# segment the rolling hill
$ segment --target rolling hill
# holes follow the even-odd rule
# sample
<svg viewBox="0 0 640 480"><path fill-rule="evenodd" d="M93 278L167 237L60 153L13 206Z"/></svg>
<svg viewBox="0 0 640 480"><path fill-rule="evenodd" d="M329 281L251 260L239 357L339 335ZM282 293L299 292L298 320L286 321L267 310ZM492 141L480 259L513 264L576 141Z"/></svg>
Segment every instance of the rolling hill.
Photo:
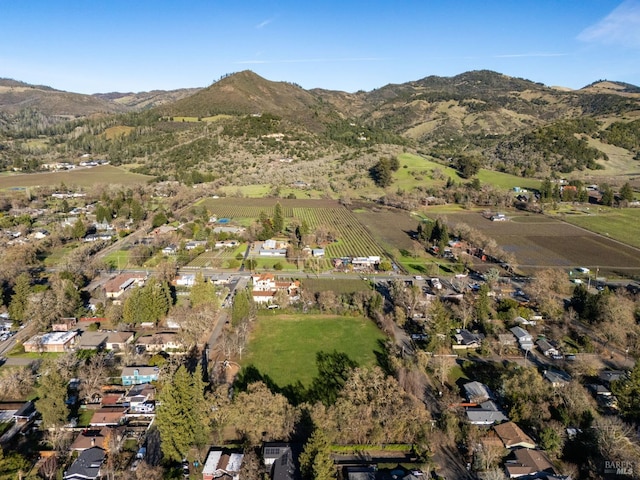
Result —
<svg viewBox="0 0 640 480"><path fill-rule="evenodd" d="M9 80L0 80L0 161L4 167L36 168L39 163L92 152L120 164L134 164L136 172L190 182L215 181L227 184L286 183L313 178L319 187L339 191L345 182L356 185L369 181L368 169L381 157L407 151L429 157L447 166L471 161L487 169L522 176L542 178L556 172L606 170L609 155L615 154L616 173L624 171L624 165L635 165L640 156L640 87L602 79L579 90L561 89L483 69L450 77L431 76L401 84L390 84L372 91L344 92L321 89L306 90L292 83L269 81L248 70L229 75L205 88L153 92L80 95ZM48 147L41 138L51 136L51 145L66 145L63 150ZM28 148L15 139L27 139ZM114 138L112 131L127 132ZM73 117L74 123L63 123Z"/></svg>

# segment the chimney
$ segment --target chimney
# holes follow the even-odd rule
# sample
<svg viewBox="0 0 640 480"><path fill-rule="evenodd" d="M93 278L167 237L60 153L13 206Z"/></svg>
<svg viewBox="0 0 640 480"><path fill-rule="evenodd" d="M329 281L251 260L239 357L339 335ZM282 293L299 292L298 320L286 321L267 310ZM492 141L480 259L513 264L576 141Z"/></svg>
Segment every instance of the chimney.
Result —
<svg viewBox="0 0 640 480"><path fill-rule="evenodd" d="M91 441L91 445L92 447L95 446L95 437L92 437Z"/></svg>

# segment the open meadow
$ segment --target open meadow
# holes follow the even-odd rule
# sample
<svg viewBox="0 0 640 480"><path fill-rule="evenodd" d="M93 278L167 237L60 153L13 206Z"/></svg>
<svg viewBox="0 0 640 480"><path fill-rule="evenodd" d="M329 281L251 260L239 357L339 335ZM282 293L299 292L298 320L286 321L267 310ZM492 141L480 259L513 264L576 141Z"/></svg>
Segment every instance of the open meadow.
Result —
<svg viewBox="0 0 640 480"><path fill-rule="evenodd" d="M263 374L268 375L278 386L283 387L300 381L304 386L308 386L317 373L316 363L316 353L321 351L330 352L336 351L345 353L361 366L371 366L377 363L377 355L381 353L380 342L386 337L371 320L360 317L348 317L325 315L270 315L271 311L258 318L252 332L246 354L239 363L244 367L253 365Z"/></svg>
<svg viewBox="0 0 640 480"><path fill-rule="evenodd" d="M633 246L640 248L640 209L634 208L628 208L624 209L618 208L599 207L595 208L591 207L588 213L573 213L565 214L560 217L564 221Z"/></svg>

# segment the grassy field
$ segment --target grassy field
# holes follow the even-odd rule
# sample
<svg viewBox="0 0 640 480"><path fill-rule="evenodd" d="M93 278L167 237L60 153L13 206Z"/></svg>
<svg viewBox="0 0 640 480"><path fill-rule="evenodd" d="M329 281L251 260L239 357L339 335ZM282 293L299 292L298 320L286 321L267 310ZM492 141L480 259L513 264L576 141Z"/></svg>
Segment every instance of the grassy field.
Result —
<svg viewBox="0 0 640 480"><path fill-rule="evenodd" d="M567 214L561 215L561 219L569 223L617 240L630 245L640 248L640 209L618 209L603 207L599 207L590 209L588 214Z"/></svg>
<svg viewBox="0 0 640 480"><path fill-rule="evenodd" d="M456 182L466 183L471 180L460 177L456 170L420 156L405 153L398 156L400 167L394 175L393 187L410 190L419 185L423 186L444 185L449 177ZM528 179L518 176L481 169L476 176L482 184L490 184L503 189L511 189L518 187L529 189L538 189L541 181L534 179ZM440 171L442 179L433 179L433 170Z"/></svg>
<svg viewBox="0 0 640 480"><path fill-rule="evenodd" d="M320 351L331 352L335 350L345 353L363 367L376 364L376 353L380 352L379 342L385 338L383 334L372 321L364 318L344 317L318 315L302 316L280 315L259 317L252 333L246 355L241 362L242 366L254 365L261 373L269 376L280 386L301 382L307 387L317 372L315 361L316 353Z"/></svg>
<svg viewBox="0 0 640 480"><path fill-rule="evenodd" d="M109 165L99 166L100 167L78 169L60 172L51 172L28 174L9 174L0 176L0 190L9 189L15 189L19 187L54 186L64 184L68 186L76 185L82 187L89 187L97 184L128 185L147 183L152 177L145 175L133 173L121 168Z"/></svg>

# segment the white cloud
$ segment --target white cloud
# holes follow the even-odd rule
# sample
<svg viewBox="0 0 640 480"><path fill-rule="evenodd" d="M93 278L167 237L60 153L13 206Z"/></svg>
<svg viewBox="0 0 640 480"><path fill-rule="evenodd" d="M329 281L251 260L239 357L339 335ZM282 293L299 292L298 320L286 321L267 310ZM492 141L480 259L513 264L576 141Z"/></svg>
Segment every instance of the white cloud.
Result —
<svg viewBox="0 0 640 480"><path fill-rule="evenodd" d="M275 17L273 17L263 21L256 25L255 29L261 29L266 26L273 22L275 19Z"/></svg>
<svg viewBox="0 0 640 480"><path fill-rule="evenodd" d="M590 26L585 29L578 35L577 39L586 42L591 42L602 43L608 45L620 45L633 48L640 48L640 3L636 0L626 0L616 8L608 15L595 24Z"/></svg>

